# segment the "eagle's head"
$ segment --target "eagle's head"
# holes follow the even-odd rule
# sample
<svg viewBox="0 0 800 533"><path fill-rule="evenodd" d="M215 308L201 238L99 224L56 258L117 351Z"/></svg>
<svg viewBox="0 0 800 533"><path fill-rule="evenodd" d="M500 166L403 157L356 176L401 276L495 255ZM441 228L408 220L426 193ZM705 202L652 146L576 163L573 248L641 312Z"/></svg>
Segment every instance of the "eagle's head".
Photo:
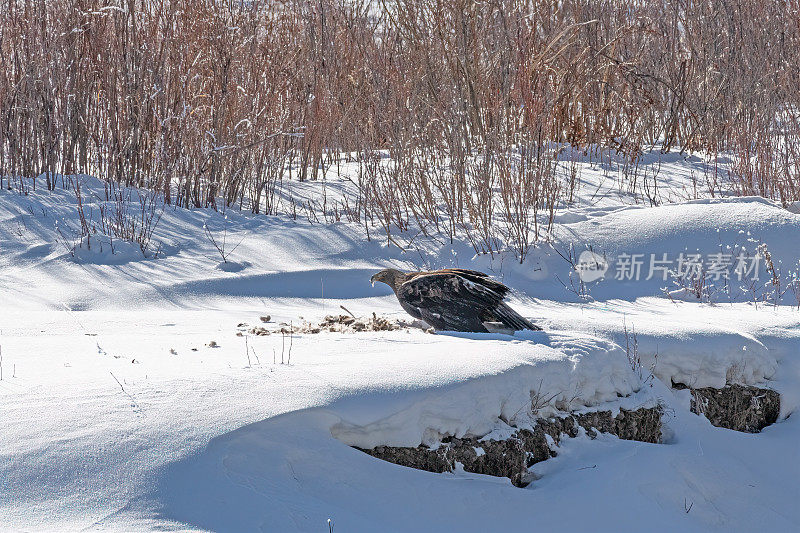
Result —
<svg viewBox="0 0 800 533"><path fill-rule="evenodd" d="M370 281L373 286L375 282L381 282L387 284L395 291L399 283L398 282L402 283L402 281L405 277L405 274L396 269L388 268L378 272L371 277Z"/></svg>

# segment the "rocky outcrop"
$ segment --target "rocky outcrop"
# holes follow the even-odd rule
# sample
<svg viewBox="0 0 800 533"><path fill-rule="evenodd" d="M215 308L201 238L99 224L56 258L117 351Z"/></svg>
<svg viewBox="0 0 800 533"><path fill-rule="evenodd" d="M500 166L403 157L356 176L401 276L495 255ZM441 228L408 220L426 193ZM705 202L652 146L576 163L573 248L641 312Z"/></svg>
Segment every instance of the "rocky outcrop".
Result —
<svg viewBox="0 0 800 533"><path fill-rule="evenodd" d="M400 465L437 473L453 471L458 463L466 472L508 477L515 486L524 487L533 479L528 471L529 467L556 455L554 448L563 436L576 437L581 427L593 438L600 432L616 435L621 439L657 443L661 441L661 406L632 410L621 410L615 417L611 411L591 412L537 420L532 430L528 429L517 430L510 437L500 440L476 438L445 438L439 447L432 448L422 445L415 447L378 446L371 449L359 449L378 458Z"/></svg>
<svg viewBox="0 0 800 533"><path fill-rule="evenodd" d="M690 410L695 413L704 416L715 426L744 432L755 433L759 432L765 427L777 421L780 411L780 396L775 390L735 384L726 385L723 389L709 388L692 388L679 384L674 384L674 388L683 389L688 388L691 392L691 399Z"/></svg>

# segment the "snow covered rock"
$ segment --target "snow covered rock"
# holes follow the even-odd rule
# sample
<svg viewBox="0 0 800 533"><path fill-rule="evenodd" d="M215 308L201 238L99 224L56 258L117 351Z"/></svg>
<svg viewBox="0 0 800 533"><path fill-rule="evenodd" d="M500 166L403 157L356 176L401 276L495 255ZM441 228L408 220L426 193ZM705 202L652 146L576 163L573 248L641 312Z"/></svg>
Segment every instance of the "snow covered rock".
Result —
<svg viewBox="0 0 800 533"><path fill-rule="evenodd" d="M516 430L505 438L495 439L492 433L483 437L445 438L437 448L421 445L414 447L379 446L369 449L356 448L375 457L404 466L438 473L454 471L459 467L468 472L509 478L514 486L524 487L534 479L528 468L532 465L558 455L555 448L560 442L563 435L574 438L584 431L594 439L598 431L616 436L621 439L652 443L661 443L661 417L663 413L660 404L633 410L621 409L616 416L610 411L596 411L537 420L533 428Z"/></svg>
<svg viewBox="0 0 800 533"><path fill-rule="evenodd" d="M780 412L780 396L775 390L735 384L731 384L719 389L709 387L695 389L691 389L691 401L690 410L695 413L704 416L715 426L743 432L754 433L760 432L763 428L776 422Z"/></svg>

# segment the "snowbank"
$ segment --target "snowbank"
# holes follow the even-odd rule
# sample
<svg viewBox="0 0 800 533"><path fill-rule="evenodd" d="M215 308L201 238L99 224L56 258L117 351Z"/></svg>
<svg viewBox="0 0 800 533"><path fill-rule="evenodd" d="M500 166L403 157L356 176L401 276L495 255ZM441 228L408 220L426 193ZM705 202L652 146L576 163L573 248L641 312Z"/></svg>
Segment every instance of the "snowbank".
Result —
<svg viewBox="0 0 800 533"><path fill-rule="evenodd" d="M429 388L411 394L395 395L377 402L365 402L361 394L339 402L328 408L342 419L332 429L332 435L349 445L370 448L380 445L400 446L435 445L444 437L482 436L492 431L500 420L517 425L531 421L532 404L537 407L537 416L547 416L557 411L568 411L615 401L642 389L642 379L633 372L624 352L617 346L597 338L532 332L520 341L501 335L477 334L457 336L437 335L435 342L425 344L412 351L410 346L402 351L407 359L416 351L423 362L438 361L437 366L446 361L457 362L449 371L456 372L476 359L491 361L487 374L443 387ZM429 375L441 368L408 369L409 373L424 372ZM453 380L442 377L444 382Z"/></svg>
<svg viewBox="0 0 800 533"><path fill-rule="evenodd" d="M668 300L661 291L670 281L604 279L589 283L587 300L563 287L573 268L558 254L567 244L584 245L615 260L622 254L671 254L700 250L703 254L765 244L786 275L797 265L799 216L763 200L746 199L691 202L653 208L623 207L612 197L561 212L552 245L537 247L522 265L509 254L476 257L464 240L445 245L419 237L420 248L404 252L379 240L366 241L361 228L346 224L320 225L287 218L166 208L153 238L160 254L141 258L133 245L68 253L55 228L76 223L73 193L61 190L21 196L0 190L0 413L0 530L71 530L91 528L129 530L176 529L320 531L331 517L337 531L513 530L530 527L532 515L542 529L639 531L644 523L668 531L794 530L800 520L792 489L800 475L797 450L800 398L800 318L788 292L778 307L751 304L743 291L715 292L713 305ZM533 467L540 479L523 491L505 481L464 473L437 475L400 468L351 449L349 445L433 443L444 435L465 436L503 430L498 419L523 425L532 401L544 412L630 408L656 401L665 405L665 445L634 443L607 437L564 439L556 457ZM429 335L417 330L350 334L236 336L268 314L274 324L317 320L344 307L358 316L405 316L386 287L370 287L369 276L384 266L412 268L459 266L489 271L517 291L511 305L544 326L547 332L515 335ZM781 393L781 420L754 436L716 428L690 412L688 391L671 391L671 382L700 387L736 382L772 388ZM205 234L204 227L238 245L225 263ZM102 191L86 179L88 210Z"/></svg>

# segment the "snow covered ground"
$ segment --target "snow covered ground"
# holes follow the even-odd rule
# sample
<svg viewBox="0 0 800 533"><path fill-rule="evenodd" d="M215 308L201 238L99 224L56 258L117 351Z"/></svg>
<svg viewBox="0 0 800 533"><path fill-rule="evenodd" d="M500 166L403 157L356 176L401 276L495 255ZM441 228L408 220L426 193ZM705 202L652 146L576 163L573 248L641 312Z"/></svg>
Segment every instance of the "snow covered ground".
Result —
<svg viewBox="0 0 800 533"><path fill-rule="evenodd" d="M603 173L587 165L579 203L560 212L551 242L537 247L521 265L509 254L476 257L468 243L426 244L406 253L345 223L328 225L228 211L166 209L153 237L161 253L145 259L137 246L96 240L70 254L70 230L76 223L74 192L0 193L0 530L113 530L328 531L330 518L334 531L496 531L530 529L569 531L800 531L800 421L800 312L789 285L800 261L800 216L762 199L703 199L691 194L692 161L681 159L660 167L672 186L662 192L664 206L642 207L603 183ZM509 423L525 424L532 393L547 400L539 415L572 409L615 409L664 404L664 444L632 442L605 435L562 440L557 457L531 467L540 478L522 490L505 479L466 473L434 474L382 462L349 446L435 444L443 435L482 435ZM370 286L369 275L386 265L410 269L458 266L488 271L516 290L512 305L546 330L509 336L494 334L430 334L420 330L256 336L249 328L320 321L327 314L339 314L405 316L386 286ZM773 388L782 394L781 420L757 435L717 428L689 411L689 392L670 389L671 382L719 387L730 381ZM650 267L655 260L678 262L694 255L730 254L730 282L714 278L697 301L683 280ZM608 262L604 278L581 285L568 259L570 246L578 253L589 248ZM777 290L764 263L749 271L759 246L765 246L784 282ZM226 264L204 233L204 227L236 247ZM91 214L99 211L101 184L82 177ZM637 369L628 362L633 343L643 363ZM740 281L734 269L740 253L744 269Z"/></svg>

